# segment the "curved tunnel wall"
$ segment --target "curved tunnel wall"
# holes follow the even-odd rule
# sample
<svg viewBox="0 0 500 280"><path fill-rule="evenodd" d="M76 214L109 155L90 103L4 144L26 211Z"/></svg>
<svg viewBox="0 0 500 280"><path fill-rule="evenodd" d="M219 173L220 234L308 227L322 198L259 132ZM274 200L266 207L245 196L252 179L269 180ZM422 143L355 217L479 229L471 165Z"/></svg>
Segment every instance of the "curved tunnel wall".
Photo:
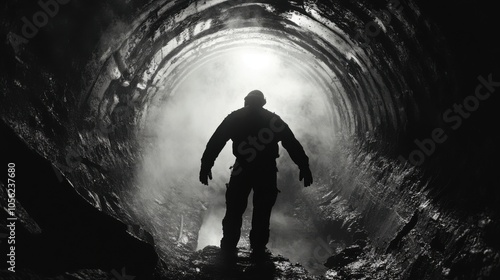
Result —
<svg viewBox="0 0 500 280"><path fill-rule="evenodd" d="M339 185L345 187L344 196L363 212L381 209L378 214L389 217L387 232L372 225L371 233L383 250L404 223L412 217L413 211L402 209L406 205L425 205L425 197L413 198L411 190L398 191L396 184L421 186L412 168L401 167L394 159L400 153L407 150L415 136L435 126L437 111L453 98L454 88L448 64L435 58L448 56L431 24L412 2L389 1L336 3L331 1L275 2L220 1L204 2L175 1L137 1L119 9L113 4L102 4L99 9L104 18L110 14L117 20L97 22L99 37L89 49L94 50L71 62L76 66L70 73L56 74L59 69L44 69L43 83L47 88L40 97L42 108L55 108L55 113L40 112L33 120L20 121L17 130L40 152L61 166L70 166L67 174L81 194L96 207L119 218L135 222L134 217L120 206L126 203L119 190L130 188L129 177L120 175L120 170L132 170L142 152L137 140L148 119L159 112L154 110L168 100L168 95L182 77L209 57L239 46L239 41L273 51L287 59L327 91L336 133L343 136L337 145L347 150L347 163L337 170L356 168L371 177L373 172L387 183L388 173L406 174L402 183L394 176L390 184L356 184L344 177ZM200 217L193 217L192 232L201 224ZM68 164L68 154L72 156L77 158L75 165ZM49 118L54 124L52 131L45 129ZM50 79L65 81L56 85L45 82ZM14 51L29 53L29 45ZM388 206L378 207L384 199L391 201ZM37 138L29 135L36 126ZM305 57L317 59L301 64ZM33 57L25 56L26 61L37 62ZM70 77L81 77L69 84ZM167 257L174 255L165 247ZM366 156L366 150L378 152ZM17 113L7 112L11 119ZM373 199L373 193L384 194ZM45 147L38 139L46 139ZM391 210L395 204L399 210Z"/></svg>
<svg viewBox="0 0 500 280"><path fill-rule="evenodd" d="M415 22L418 12L416 7L395 1L372 6L360 3L345 7L329 2L279 3L233 1L223 2L180 4L167 4L142 14L137 21L131 24L134 28L132 32L127 29L120 47L115 50L107 49L98 76L85 101L90 104L90 120L97 123L113 114L112 110L128 104L133 104L136 130L131 125L127 128L133 133L141 134L141 128L151 122L155 115L161 112L162 102L167 102L177 83L206 58L242 45L260 46L286 56L289 61L302 61L299 67L309 73L324 88L333 113L331 116L337 137L343 138L337 146L345 145L350 149L369 144L374 151L384 149L389 156L398 153L409 136L406 128L414 125L425 126L427 116L433 115L429 90L431 81L441 78L434 62L423 63L418 58L425 57L425 50L417 41L413 33L421 22ZM384 206L379 214L389 221L388 232L380 231L376 235L381 235L379 245L384 247L412 212L396 214ZM372 199L363 188L370 188L370 182L359 188L355 184L343 182L344 195L348 197L353 193L362 193L356 206L367 211L373 211L373 206L366 205L366 201ZM104 126L112 125L112 120L108 119ZM333 162L344 156L339 154ZM425 108L425 114L418 108Z"/></svg>
<svg viewBox="0 0 500 280"><path fill-rule="evenodd" d="M404 40L408 38L406 32L399 38L394 35L399 23L403 31L411 32L410 23L405 19L416 12L408 7L406 12L401 3L387 3L384 8L393 12L390 27L383 24L385 18L377 19L380 25L367 27L361 19L374 13L367 9L358 14L330 3L285 4L238 2L196 3L185 6L166 4L144 16L139 16L140 22L132 24L135 29L131 33L128 29L120 48L113 50L107 49L107 56L100 56L105 62L88 97L83 101L89 103L91 121L109 120L103 127L113 125L112 115L114 109L132 105L137 115L127 117L135 118L136 130L130 125L126 129L140 136L141 126L146 126L155 115L161 112L162 102L168 102L169 96L180 79L213 53L225 52L240 45L249 45L259 46L287 56L290 61L309 61L299 66L324 87L333 113L329 118L339 127L333 130L344 139L343 145L349 145L357 138L363 142L367 139L384 144L389 142L389 152L397 150L399 138L405 135L406 122L422 123L415 94L422 103L427 103L428 93L424 86L410 89L409 84L425 84L420 63L412 64L412 54L405 45L411 43ZM393 213L384 206L380 215L392 221L387 232L376 233L387 237L380 238L380 246L386 245L407 217ZM387 50L378 44L356 41L356 34L370 32L370 28L385 29L385 34L376 34L383 38L365 38L373 41L387 37L391 48ZM346 198L352 193L361 192L354 184L342 184ZM363 205L368 198L364 193L357 206L373 212L373 206ZM359 26L345 31L340 26ZM402 75L406 71L411 71L411 76Z"/></svg>
<svg viewBox="0 0 500 280"><path fill-rule="evenodd" d="M108 160L112 163L133 161L136 147L134 137L148 115L155 114L154 109L159 103L168 101L168 95L179 78L197 64L204 55L219 52L236 45L250 42L288 56L290 60L303 61L304 56L317 59L299 66L324 87L332 109L332 122L337 124L336 133L343 135L346 146L357 138L363 143L368 139L381 143L393 142L389 145L393 151L399 146L399 139L406 134L405 127L414 123L422 123L419 107L429 103L423 67L419 60L422 50L417 43L411 47L416 40L411 34L415 29L414 17L418 10L399 2L370 4L360 3L344 6L331 2L276 3L236 1L228 1L201 3L155 1L134 12L132 17L109 26L103 31L90 61L86 65L79 96L69 120L78 128L68 140L68 147L77 142L89 144L85 148L69 151L77 155L85 154L94 161ZM122 218L128 214L119 214L120 208L115 206L119 197L108 198L103 189L96 189L87 183L86 197L97 207ZM73 179L87 181L86 176L93 177L101 171L90 168L82 173L72 172ZM117 150L125 157L120 160L105 150ZM377 29L377 36L372 36L369 28ZM125 188L130 187L125 180L118 180ZM359 40L357 34L364 35L365 42ZM60 162L68 163L67 154ZM110 163L109 169L118 170ZM390 13L374 14L382 11Z"/></svg>
<svg viewBox="0 0 500 280"><path fill-rule="evenodd" d="M137 91L142 103L147 103L155 95L167 94L165 90L187 66L179 64L188 64L211 51L216 52L218 48L228 47L224 40L238 41L238 34L244 33L246 38L254 30L256 37L266 35L276 40L282 47L274 46L277 51L296 50L295 56L302 54L311 55L322 65L315 65L319 70L311 74L328 87L337 116L347 134L375 133L379 133L392 138L403 131L408 118L413 122L421 121L417 107L406 109L407 105L414 105L414 94L425 100L429 97L425 88L409 88L408 84L425 84L421 65L408 64L416 54L409 53L404 32L402 38L395 38L394 29L408 25L402 13L404 7L398 2L396 6L387 4L386 9L397 9L391 20L391 26L385 27L382 19L378 19L381 26L365 26L360 18L368 16L345 13L351 17L340 18L340 9L331 3L295 5L274 6L268 3L223 3L193 4L180 11L175 11L176 5L156 13L138 26L111 58L121 60L118 64L126 65L124 70L132 80L132 89L137 84L139 88L130 91ZM381 46L353 40L358 30L362 34L371 28L385 29L385 34L376 34L392 43L390 50ZM99 102L111 77L117 62L109 60L102 70L97 84L92 89L90 96ZM255 44L269 44L269 38L254 39ZM344 31L339 26L359 25ZM400 76L405 71L412 71L412 76ZM414 11L408 8L406 12L410 14ZM323 9L319 14L316 9Z"/></svg>

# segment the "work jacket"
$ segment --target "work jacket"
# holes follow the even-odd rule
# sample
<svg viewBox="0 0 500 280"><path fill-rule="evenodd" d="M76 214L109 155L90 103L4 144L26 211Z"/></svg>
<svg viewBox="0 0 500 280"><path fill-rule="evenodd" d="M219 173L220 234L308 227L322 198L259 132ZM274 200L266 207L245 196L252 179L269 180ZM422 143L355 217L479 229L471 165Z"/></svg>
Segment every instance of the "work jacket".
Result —
<svg viewBox="0 0 500 280"><path fill-rule="evenodd" d="M279 156L279 151L278 142L281 141L282 145L287 151L294 162L298 165L300 169L308 168L309 160L302 146L298 141L286 123L277 115L261 107L251 106L246 106L229 114L218 127L208 142L204 153L201 160L202 164L202 168L208 169L213 166L215 160L229 139L233 142L232 147L233 153L236 158L236 165L244 169L252 169L261 167L272 168L276 169L276 160Z"/></svg>

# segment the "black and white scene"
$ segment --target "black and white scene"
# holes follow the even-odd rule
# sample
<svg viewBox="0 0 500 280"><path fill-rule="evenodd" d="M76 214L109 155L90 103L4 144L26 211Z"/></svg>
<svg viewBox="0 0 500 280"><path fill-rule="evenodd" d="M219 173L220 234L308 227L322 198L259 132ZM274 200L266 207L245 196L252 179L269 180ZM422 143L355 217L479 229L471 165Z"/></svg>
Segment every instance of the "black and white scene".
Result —
<svg viewBox="0 0 500 280"><path fill-rule="evenodd" d="M494 1L344 0L2 0L0 12L0 279L71 280L436 280L500 280L500 139L498 135L500 78L499 11Z"/></svg>

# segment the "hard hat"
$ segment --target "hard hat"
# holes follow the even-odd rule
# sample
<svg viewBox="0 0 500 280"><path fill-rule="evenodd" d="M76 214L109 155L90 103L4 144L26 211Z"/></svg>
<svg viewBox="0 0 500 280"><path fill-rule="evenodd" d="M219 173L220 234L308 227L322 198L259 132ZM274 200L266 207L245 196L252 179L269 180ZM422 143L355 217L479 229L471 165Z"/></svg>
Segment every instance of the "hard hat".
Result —
<svg viewBox="0 0 500 280"><path fill-rule="evenodd" d="M250 92L249 92L247 96L244 99L247 104L252 105L262 106L266 104L266 100L264 97L263 93L259 90L254 90Z"/></svg>

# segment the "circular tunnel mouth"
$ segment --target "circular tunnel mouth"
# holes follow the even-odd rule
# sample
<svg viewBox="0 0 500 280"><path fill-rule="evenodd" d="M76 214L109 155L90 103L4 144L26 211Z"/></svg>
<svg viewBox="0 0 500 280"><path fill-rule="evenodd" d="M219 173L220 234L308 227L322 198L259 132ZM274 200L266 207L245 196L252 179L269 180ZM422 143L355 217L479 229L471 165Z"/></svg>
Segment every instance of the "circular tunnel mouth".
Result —
<svg viewBox="0 0 500 280"><path fill-rule="evenodd" d="M214 218L221 215L225 187L232 159L226 148L219 157L213 172L221 176L212 182L216 187L202 189L197 179L200 158L207 140L218 124L231 111L241 107L243 95L255 88L263 90L270 106L290 124L309 155L317 184L321 185L318 191L300 190L297 171L282 151L278 166L283 177L279 181L286 199L276 206L275 230L289 240L295 236L291 232L303 234L297 243L298 247L309 246L304 252L309 255L320 247L330 252L348 243L343 224L329 223L313 216L324 215L320 204L328 200L340 199L339 192L332 190L332 176L342 172L355 173L359 170L345 170L352 166L353 158L340 159L353 150L359 138L384 140L406 122L403 103L411 101L405 81L395 66L396 59L384 52L376 53L342 30L342 23L312 3L302 7L290 5L285 9L270 4L256 3L208 4L203 10L194 4L178 10L169 11L167 6L153 17L147 18L110 57L101 71L98 81L107 80L112 86L105 88L93 87L89 103L99 103L92 115L105 119L122 103L133 104L137 113L133 117L133 134L143 157L134 176L135 193L127 204L140 224L151 232L164 258L171 258L179 252L177 246L188 251L198 248L197 243L213 244L218 238L199 240L199 230L214 236L214 227L221 227ZM335 188L342 189L343 200L348 199L354 189L348 180ZM327 255L310 262L307 268L319 273L325 272L319 267ZM285 254L292 251L276 240L274 247ZM339 239L329 240L332 230L338 234ZM384 31L395 32L378 20ZM297 226L298 230L292 232L285 224ZM300 218L307 219L308 223L298 224ZM359 23L353 15L348 20ZM298 203L295 209L290 200Z"/></svg>
<svg viewBox="0 0 500 280"><path fill-rule="evenodd" d="M229 49L251 45L265 48L283 56L294 63L328 92L328 102L332 108L333 118L337 130L349 135L374 131L384 126L390 126L394 129L406 121L403 114L398 114L396 108L407 96L401 96L406 92L403 81L396 79L398 75L389 70L381 76L383 63L391 64L395 60L388 57L381 58L360 47L361 43L354 40L331 21L319 15L313 3L306 9L292 6L286 11L279 11L270 4L256 3L223 3L193 12L191 5L180 12L174 13L175 17L182 17L182 21L177 22L160 17L152 20L145 25L152 29L147 32L139 28L141 35L133 34L106 66L104 72L108 79L116 79L120 74L114 76L110 73L135 71L134 75L130 77L124 73L125 79L135 79L136 93L141 104L158 104L157 100L166 100L177 82L182 80L182 76L205 60ZM103 96L94 90L92 96ZM98 115L102 116L107 113L105 108ZM125 62L129 69L119 66ZM99 98L97 102L110 102ZM143 113L153 111L140 109ZM378 106L370 106L374 101ZM153 36L152 40L144 36ZM370 101L367 96L372 96Z"/></svg>
<svg viewBox="0 0 500 280"><path fill-rule="evenodd" d="M327 66L306 50L290 41L288 42L272 32L261 27L247 27L229 31L222 31L200 38L187 45L168 61L162 61L162 69L157 69L151 78L150 86L157 90L152 94L147 96L153 100L163 99L175 93L179 83L184 82L192 71L215 59L232 54L228 59L237 59L244 60L235 70L248 68L246 69L252 71L259 69L264 70L274 65L274 71L280 71L275 64L281 62L280 66L300 73L300 79L314 84L319 88L319 92L325 96L325 103L333 108L327 117L331 119L335 127L339 127L339 121L337 105L339 99L343 98L339 83L329 83L336 80L335 75ZM241 73L241 80L250 79L258 73ZM241 89L241 93L246 92L249 87L247 86ZM261 82L255 84L254 88L261 86ZM338 93L332 97L331 92ZM345 101L339 103L345 104Z"/></svg>

